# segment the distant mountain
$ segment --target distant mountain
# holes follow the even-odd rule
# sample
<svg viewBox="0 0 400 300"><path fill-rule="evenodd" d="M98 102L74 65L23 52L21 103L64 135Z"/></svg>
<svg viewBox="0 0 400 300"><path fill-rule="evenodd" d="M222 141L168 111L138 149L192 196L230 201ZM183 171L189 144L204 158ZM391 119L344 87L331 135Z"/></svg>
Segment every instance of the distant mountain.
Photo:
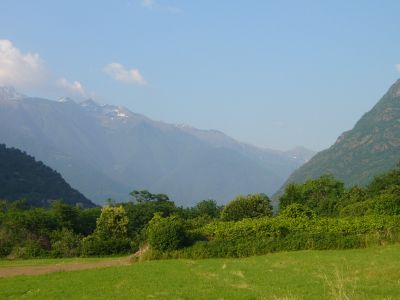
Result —
<svg viewBox="0 0 400 300"><path fill-rule="evenodd" d="M393 168L400 159L400 80L398 80L388 91L375 106L358 121L352 130L343 133L337 140L335 144L328 149L318 153L312 159L297 170L290 176L287 182L303 182L308 179L312 178L316 178L324 174L330 174L343 181L347 186L360 185L365 185L376 175L383 173Z"/></svg>
<svg viewBox="0 0 400 300"><path fill-rule="evenodd" d="M0 199L12 200L26 199L27 203L35 207L44 207L49 206L52 200L62 200L66 203L73 205L78 204L84 207L93 207L94 204L77 191L71 188L69 184L62 178L60 174L45 165L41 162L35 161L34 158L19 150L14 148L8 148L4 145L0 143Z"/></svg>
<svg viewBox="0 0 400 300"><path fill-rule="evenodd" d="M293 151L289 153L259 148L239 142L218 131L212 130L201 130L185 125L169 124L152 120L142 115L131 112L127 108L109 105L100 105L91 100L78 103L66 97L57 101L19 96L18 92L8 90L0 94L0 142L25 150L61 173L73 186L98 203L102 202L109 197L119 200L127 200L129 192L135 189L147 189L153 192L166 193L179 204L190 205L202 199L212 198L222 203L228 201L236 195L257 192L274 193L282 184L289 174L312 156L311 152L296 156Z"/></svg>

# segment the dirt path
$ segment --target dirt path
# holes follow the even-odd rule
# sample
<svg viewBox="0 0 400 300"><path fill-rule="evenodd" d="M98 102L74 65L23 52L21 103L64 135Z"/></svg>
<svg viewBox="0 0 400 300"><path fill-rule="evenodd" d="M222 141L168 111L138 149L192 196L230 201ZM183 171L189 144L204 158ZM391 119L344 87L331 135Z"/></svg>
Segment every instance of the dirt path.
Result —
<svg viewBox="0 0 400 300"><path fill-rule="evenodd" d="M21 275L37 275L58 272L70 271L90 269L100 268L104 268L118 266L123 266L130 265L132 260L132 256L128 256L130 257L126 257L112 260L96 262L84 263L74 263L56 264L41 266L28 266L6 267L0 267L0 278L11 277Z"/></svg>

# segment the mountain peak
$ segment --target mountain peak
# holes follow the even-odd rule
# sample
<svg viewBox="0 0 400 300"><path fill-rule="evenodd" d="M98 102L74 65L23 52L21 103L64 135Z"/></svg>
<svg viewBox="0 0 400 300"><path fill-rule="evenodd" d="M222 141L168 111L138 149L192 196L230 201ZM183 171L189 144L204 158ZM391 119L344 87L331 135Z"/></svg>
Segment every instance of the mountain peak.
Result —
<svg viewBox="0 0 400 300"><path fill-rule="evenodd" d="M63 97L59 99L58 102L65 103L74 103L76 102L72 99L68 97Z"/></svg>
<svg viewBox="0 0 400 300"><path fill-rule="evenodd" d="M80 101L80 105L83 107L98 107L101 105L99 104L92 99L90 98L85 100L81 102Z"/></svg>
<svg viewBox="0 0 400 300"><path fill-rule="evenodd" d="M392 96L393 97L399 97L400 95L400 79L398 79L391 87L388 92L388 94Z"/></svg>

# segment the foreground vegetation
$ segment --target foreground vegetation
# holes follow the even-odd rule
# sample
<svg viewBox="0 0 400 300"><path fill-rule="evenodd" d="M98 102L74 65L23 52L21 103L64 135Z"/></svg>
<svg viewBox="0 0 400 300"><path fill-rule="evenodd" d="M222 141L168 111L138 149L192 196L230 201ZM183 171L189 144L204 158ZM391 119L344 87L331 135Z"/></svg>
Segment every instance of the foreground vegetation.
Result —
<svg viewBox="0 0 400 300"><path fill-rule="evenodd" d="M342 183L329 176L307 181L303 184L289 184L279 200L280 205L278 213L274 214L269 197L261 193L237 197L222 208L214 200L205 200L190 208L177 207L165 194L153 194L147 191L135 191L131 193L132 201L127 203L115 203L111 199L106 207L84 208L77 206L71 206L59 201L53 202L50 208L34 208L27 206L27 201L0 201L0 257L6 257L10 259L41 257L66 257L120 255L136 252L141 248L150 249L140 259L187 258L241 257L281 251L316 249L346 249L400 242L400 167L394 170L377 177L366 187L354 187L347 190Z"/></svg>
<svg viewBox="0 0 400 300"><path fill-rule="evenodd" d="M280 299L396 299L400 293L400 244L389 246L350 250L304 251L278 253L240 259L175 260L155 261L148 261L120 267L57 273L35 276L22 276L0 279L0 299L58 299L62 298L79 299Z"/></svg>

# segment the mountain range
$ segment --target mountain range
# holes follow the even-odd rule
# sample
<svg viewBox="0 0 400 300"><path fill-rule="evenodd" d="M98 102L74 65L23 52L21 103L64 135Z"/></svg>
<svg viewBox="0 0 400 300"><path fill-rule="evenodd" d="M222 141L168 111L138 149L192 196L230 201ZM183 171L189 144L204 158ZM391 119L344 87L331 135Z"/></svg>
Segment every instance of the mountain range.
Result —
<svg viewBox="0 0 400 300"><path fill-rule="evenodd" d="M313 179L319 177L324 174L330 174L344 182L346 186L363 185L367 184L374 176L385 172L393 168L400 161L400 79L390 87L390 88L377 104L358 121L352 130L344 132L329 149L319 152L309 161L294 172L289 178L286 183L293 182L301 183L308 179Z"/></svg>
<svg viewBox="0 0 400 300"><path fill-rule="evenodd" d="M313 152L301 147L286 152L260 148L239 142L217 130L200 130L187 125L170 124L153 120L143 115L135 113L124 107L111 105L101 105L90 99L82 102L78 102L68 98L63 98L57 101L47 99L24 96L11 87L2 87L0 91L0 142L27 152L56 170L75 188L97 203L101 203L109 197L122 202L129 198L128 193L133 190L147 189L155 193L166 193L177 203L183 205L191 205L202 199L211 198L223 204L237 195L255 192L263 192L271 195L282 185L290 173L312 157Z"/></svg>

